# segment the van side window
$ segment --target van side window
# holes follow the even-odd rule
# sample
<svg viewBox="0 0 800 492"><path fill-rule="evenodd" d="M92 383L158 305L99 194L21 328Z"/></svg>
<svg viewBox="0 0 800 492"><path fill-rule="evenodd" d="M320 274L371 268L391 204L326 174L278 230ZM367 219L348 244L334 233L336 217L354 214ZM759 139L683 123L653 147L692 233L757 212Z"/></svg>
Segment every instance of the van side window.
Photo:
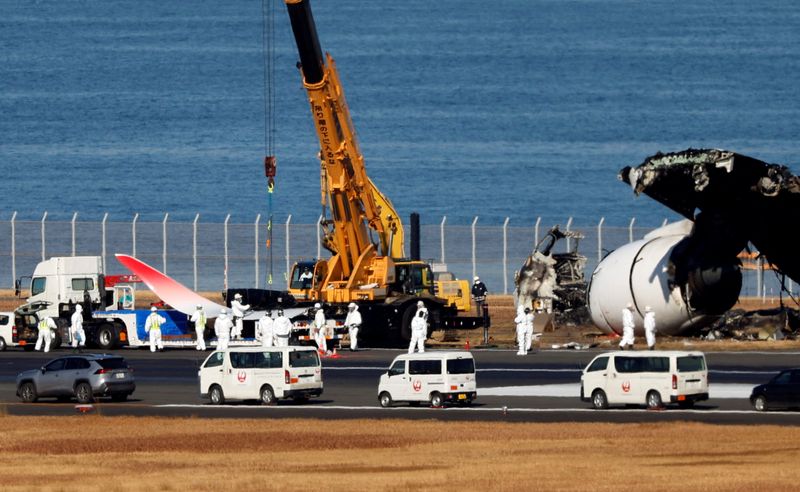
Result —
<svg viewBox="0 0 800 492"><path fill-rule="evenodd" d="M631 357L617 356L615 359L615 368L618 373L658 372L669 372L669 357Z"/></svg>
<svg viewBox="0 0 800 492"><path fill-rule="evenodd" d="M254 353L240 352L231 352L230 354L231 366L234 368L255 368L255 360Z"/></svg>
<svg viewBox="0 0 800 492"><path fill-rule="evenodd" d="M319 365L318 352L305 350L306 351L297 351L289 352L289 367L314 367Z"/></svg>
<svg viewBox="0 0 800 492"><path fill-rule="evenodd" d="M704 357L700 356L687 356L683 357L677 357L677 368L678 372L691 372L702 371L706 369Z"/></svg>
<svg viewBox="0 0 800 492"><path fill-rule="evenodd" d="M592 372L606 370L608 363L608 357L601 357L594 360L591 364L587 370L587 372Z"/></svg>
<svg viewBox="0 0 800 492"><path fill-rule="evenodd" d="M442 374L442 369L441 360L411 360L409 363L409 374L414 375L423 375Z"/></svg>
<svg viewBox="0 0 800 492"><path fill-rule="evenodd" d="M267 369L282 368L282 352L262 352L255 354L255 368Z"/></svg>
<svg viewBox="0 0 800 492"><path fill-rule="evenodd" d="M475 372L474 360L470 358L465 358L463 359L449 359L446 361L447 373L450 374L470 374Z"/></svg>
<svg viewBox="0 0 800 492"><path fill-rule="evenodd" d="M209 358L204 367L217 367L223 365L223 358L224 354L221 352L216 352Z"/></svg>
<svg viewBox="0 0 800 492"><path fill-rule="evenodd" d="M392 365L387 374L390 376L402 375L405 371L405 360L398 360Z"/></svg>

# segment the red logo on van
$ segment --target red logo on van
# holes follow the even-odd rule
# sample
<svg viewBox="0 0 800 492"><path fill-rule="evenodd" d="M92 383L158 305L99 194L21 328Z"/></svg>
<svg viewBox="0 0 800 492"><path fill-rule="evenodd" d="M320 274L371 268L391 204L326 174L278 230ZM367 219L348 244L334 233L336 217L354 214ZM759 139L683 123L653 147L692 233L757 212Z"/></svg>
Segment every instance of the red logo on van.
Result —
<svg viewBox="0 0 800 492"><path fill-rule="evenodd" d="M626 393L630 391L630 381L624 381L622 384L622 391Z"/></svg>
<svg viewBox="0 0 800 492"><path fill-rule="evenodd" d="M413 387L414 391L418 392L421 390L422 386L421 380L415 380L413 383Z"/></svg>
<svg viewBox="0 0 800 492"><path fill-rule="evenodd" d="M246 381L247 375L245 371L239 371L237 374L237 378L240 383L244 383Z"/></svg>

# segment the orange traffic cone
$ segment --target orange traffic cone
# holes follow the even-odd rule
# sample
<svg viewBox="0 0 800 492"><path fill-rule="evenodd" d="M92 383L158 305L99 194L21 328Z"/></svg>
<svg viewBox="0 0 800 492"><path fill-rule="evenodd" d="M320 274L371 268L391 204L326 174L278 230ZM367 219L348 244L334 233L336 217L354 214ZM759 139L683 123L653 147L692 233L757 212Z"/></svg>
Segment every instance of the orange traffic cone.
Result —
<svg viewBox="0 0 800 492"><path fill-rule="evenodd" d="M469 339L467 339L465 345L465 350L469 351L470 349L470 343Z"/></svg>

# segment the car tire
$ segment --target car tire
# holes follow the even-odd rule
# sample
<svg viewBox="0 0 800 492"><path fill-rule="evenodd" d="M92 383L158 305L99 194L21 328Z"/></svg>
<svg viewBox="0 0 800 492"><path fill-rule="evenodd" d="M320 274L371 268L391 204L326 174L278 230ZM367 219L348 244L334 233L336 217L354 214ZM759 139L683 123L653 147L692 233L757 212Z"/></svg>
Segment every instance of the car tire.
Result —
<svg viewBox="0 0 800 492"><path fill-rule="evenodd" d="M657 409L663 408L663 402L659 392L654 390L647 393L646 400L646 404L647 408L652 410Z"/></svg>
<svg viewBox="0 0 800 492"><path fill-rule="evenodd" d="M594 409L608 409L608 400L606 395L603 390L597 389L592 394L591 402Z"/></svg>
<svg viewBox="0 0 800 492"><path fill-rule="evenodd" d="M431 394L430 399L430 406L434 408L438 408L443 406L444 400L441 394L437 392L435 392Z"/></svg>
<svg viewBox="0 0 800 492"><path fill-rule="evenodd" d="M393 401L391 395L387 392L382 392L379 396L379 402L380 406L384 408L388 408L392 406L393 405Z"/></svg>
<svg viewBox="0 0 800 492"><path fill-rule="evenodd" d="M222 405L225 403L225 399L223 391L221 387L217 385L213 385L209 391L209 397L211 405Z"/></svg>
<svg viewBox="0 0 800 492"><path fill-rule="evenodd" d="M100 349L105 350L109 350L115 348L117 344L117 337L113 328L109 325L103 325L100 329L97 334L97 344Z"/></svg>
<svg viewBox="0 0 800 492"><path fill-rule="evenodd" d="M261 388L260 395L260 401L262 405L274 405L277 400L274 391L270 385L265 385Z"/></svg>
<svg viewBox="0 0 800 492"><path fill-rule="evenodd" d="M754 399L753 405L755 409L756 410L760 412L764 412L768 410L767 400L765 396L764 395L760 395Z"/></svg>
<svg viewBox="0 0 800 492"><path fill-rule="evenodd" d="M35 403L38 399L38 395L35 386L32 382L26 382L20 385L19 392L19 396L22 401L26 403Z"/></svg>
<svg viewBox="0 0 800 492"><path fill-rule="evenodd" d="M0 336L0 352L3 351L5 351L7 348L7 343L2 336L1 338Z"/></svg>
<svg viewBox="0 0 800 492"><path fill-rule="evenodd" d="M112 394L111 397L112 401L117 402L122 402L126 401L129 395L126 393L115 393L117 394Z"/></svg>
<svg viewBox="0 0 800 492"><path fill-rule="evenodd" d="M81 382L76 385L74 390L75 396L79 404L87 404L93 402L94 399L92 389L90 384L85 382Z"/></svg>

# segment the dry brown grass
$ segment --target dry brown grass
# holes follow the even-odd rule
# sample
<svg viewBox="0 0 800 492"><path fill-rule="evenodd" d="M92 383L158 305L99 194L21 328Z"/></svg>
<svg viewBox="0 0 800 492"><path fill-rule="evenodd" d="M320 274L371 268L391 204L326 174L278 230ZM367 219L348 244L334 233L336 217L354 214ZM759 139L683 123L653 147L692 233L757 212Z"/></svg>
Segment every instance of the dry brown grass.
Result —
<svg viewBox="0 0 800 492"><path fill-rule="evenodd" d="M564 424L410 421L265 419L249 420L81 416L69 417L5 417L0 417L0 488L6 490L307 490L597 490L601 491L662 490L689 487L707 491L796 490L797 475L793 464L800 458L800 429L769 426L718 426L695 423L627 424Z"/></svg>

